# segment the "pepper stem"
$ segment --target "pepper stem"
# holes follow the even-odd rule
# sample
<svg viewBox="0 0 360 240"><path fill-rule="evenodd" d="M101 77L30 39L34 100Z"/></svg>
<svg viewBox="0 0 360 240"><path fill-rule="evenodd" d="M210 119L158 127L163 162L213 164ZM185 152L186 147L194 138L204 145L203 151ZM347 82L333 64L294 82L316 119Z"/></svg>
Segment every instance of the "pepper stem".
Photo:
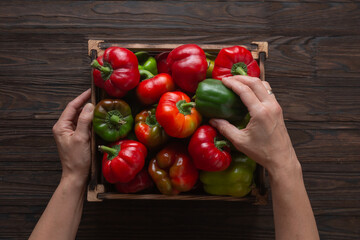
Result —
<svg viewBox="0 0 360 240"><path fill-rule="evenodd" d="M99 147L98 145L98 150L104 153L108 153L110 155L115 155L119 152L115 149L110 147L108 147L104 145L100 145Z"/></svg>
<svg viewBox="0 0 360 240"><path fill-rule="evenodd" d="M139 65L139 71L141 78L142 81L148 79L153 78L151 77L155 77L154 76L151 72L144 69L141 69Z"/></svg>
<svg viewBox="0 0 360 240"><path fill-rule="evenodd" d="M96 59L91 63L91 67L97 69L103 73L103 74L107 75L111 73L111 69L110 68L105 66L101 66L97 60Z"/></svg>
<svg viewBox="0 0 360 240"><path fill-rule="evenodd" d="M237 66L236 71L238 74L239 75L247 75L247 73L240 67L238 67Z"/></svg>
<svg viewBox="0 0 360 240"><path fill-rule="evenodd" d="M225 146L229 146L228 142L224 140L220 140L218 141L215 137L214 140L215 147L219 149L219 150L223 150L221 149Z"/></svg>
<svg viewBox="0 0 360 240"><path fill-rule="evenodd" d="M180 106L182 106L180 107L186 110L190 108L196 107L195 106L195 102L190 102L186 103L182 103Z"/></svg>
<svg viewBox="0 0 360 240"><path fill-rule="evenodd" d="M186 102L186 100L181 100L176 103L176 106L181 114L186 115L190 115L191 113L191 109L196 106L195 102Z"/></svg>
<svg viewBox="0 0 360 240"><path fill-rule="evenodd" d="M156 119L156 116L155 115L151 115L147 117L145 122L146 122L147 125L152 126L158 125L158 123Z"/></svg>
<svg viewBox="0 0 360 240"><path fill-rule="evenodd" d="M110 120L110 122L114 125L119 125L119 124L121 125L126 123L127 122L123 120L118 116L114 114L114 115L111 116L109 120Z"/></svg>
<svg viewBox="0 0 360 240"><path fill-rule="evenodd" d="M231 74L234 75L243 75L247 76L248 75L247 72L247 65L243 62L239 62L234 64L233 65L231 70Z"/></svg>

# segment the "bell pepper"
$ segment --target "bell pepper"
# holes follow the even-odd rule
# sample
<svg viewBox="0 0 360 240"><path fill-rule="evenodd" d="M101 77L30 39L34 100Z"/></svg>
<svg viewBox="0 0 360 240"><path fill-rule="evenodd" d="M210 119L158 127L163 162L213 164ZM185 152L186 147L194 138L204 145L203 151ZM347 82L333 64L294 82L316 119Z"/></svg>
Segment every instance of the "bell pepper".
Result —
<svg viewBox="0 0 360 240"><path fill-rule="evenodd" d="M143 51L138 51L140 52L136 52L135 55L137 57L139 65L138 63L138 66L139 70L146 70L150 72L154 75L158 74L157 65L156 59L153 57L147 52Z"/></svg>
<svg viewBox="0 0 360 240"><path fill-rule="evenodd" d="M151 177L155 183L157 187L160 192L166 195L176 195L181 192L185 192L191 190L194 186L197 181L198 177L198 171L195 167L187 153L185 148L181 145L177 143L173 143L168 145L157 153L156 157L151 160L149 164L148 170Z"/></svg>
<svg viewBox="0 0 360 240"><path fill-rule="evenodd" d="M98 149L104 153L102 163L102 172L105 179L110 183L115 183L119 182L124 183L131 181L140 172L143 167L145 163L145 159L147 154L147 150L145 146L141 143L136 141L130 140L120 140L120 141L113 143L110 147L102 145Z"/></svg>
<svg viewBox="0 0 360 240"><path fill-rule="evenodd" d="M193 93L195 92L197 87L198 83L206 78L207 65L206 56L203 50L198 46L194 44L186 44L176 48L170 52L167 58L167 64L171 72L173 78L175 82L182 90Z"/></svg>
<svg viewBox="0 0 360 240"><path fill-rule="evenodd" d="M251 191L253 183L253 173L256 167L256 163L252 160L246 156L238 152L232 156L232 161L230 165L226 170L222 171L212 172L202 171L200 174L200 180L204 185L204 190L208 193L214 195L228 195L236 197L242 197L246 195Z"/></svg>
<svg viewBox="0 0 360 240"><path fill-rule="evenodd" d="M124 137L129 133L132 128L133 124L133 119L130 106L124 101L119 99L104 99L97 104L94 110L93 125L94 130L96 134L100 136L104 140L110 142L116 141Z"/></svg>
<svg viewBox="0 0 360 240"><path fill-rule="evenodd" d="M135 133L138 140L146 146L150 148L156 148L160 146L166 142L169 138L165 131L164 130L157 121L155 115L155 111L156 109L157 108L153 107L151 108L143 111L136 115L135 122Z"/></svg>
<svg viewBox="0 0 360 240"><path fill-rule="evenodd" d="M210 118L219 118L233 120L241 120L245 115L248 112L246 106L242 102L239 96L230 89L223 85L221 81L214 79L207 79L199 83L200 84L196 90L195 99L196 108L202 116Z"/></svg>
<svg viewBox="0 0 360 240"><path fill-rule="evenodd" d="M257 62L253 58L251 52L245 48L240 46L234 46L230 47L221 49L216 59L215 58L215 63L212 75L213 78L221 80L222 78L229 77L235 75L246 75L254 77L260 77L260 70Z"/></svg>
<svg viewBox="0 0 360 240"><path fill-rule="evenodd" d="M200 125L201 121L201 116L194 106L195 104L194 102L190 102L190 98L183 92L176 91L174 92L168 92L162 95L158 104L156 111L156 118L159 123L164 129L167 134L173 137L180 138L184 138L190 136L196 129Z"/></svg>
<svg viewBox="0 0 360 240"><path fill-rule="evenodd" d="M104 55L100 56L95 60L91 64L93 70L93 74L94 84L99 87L104 89L110 96L118 98L125 96L128 91L134 88L138 85L140 78L138 67L138 62L135 54L127 49L118 47L110 47L105 50Z"/></svg>
<svg viewBox="0 0 360 240"><path fill-rule="evenodd" d="M213 55L208 53L204 53L206 54L206 58L208 65L207 71L206 73L206 77L208 78L212 78L212 74L214 66L214 62L216 58L217 57Z"/></svg>
<svg viewBox="0 0 360 240"><path fill-rule="evenodd" d="M159 54L155 56L155 57L157 64L158 73L165 73L170 74L170 71L167 64L167 58L170 52L163 52Z"/></svg>
<svg viewBox="0 0 360 240"><path fill-rule="evenodd" d="M193 160L196 167L201 170L208 171L220 171L224 170L229 167L231 161L230 148L228 142L224 140L221 140L221 136L216 129L208 125L203 125L197 129L191 138L188 148L189 153Z"/></svg>
<svg viewBox="0 0 360 240"><path fill-rule="evenodd" d="M134 193L139 192L152 187L153 185L152 179L150 177L148 173L146 168L143 168L132 180L126 183L116 183L115 186L118 192L123 193Z"/></svg>
<svg viewBox="0 0 360 240"><path fill-rule="evenodd" d="M142 80L139 84L136 89L136 94L140 102L144 104L149 105L156 103L165 92L174 91L175 89L175 84L170 75L166 73L161 73L155 76L148 71L144 70L140 70L141 77L142 79L144 75L145 80Z"/></svg>

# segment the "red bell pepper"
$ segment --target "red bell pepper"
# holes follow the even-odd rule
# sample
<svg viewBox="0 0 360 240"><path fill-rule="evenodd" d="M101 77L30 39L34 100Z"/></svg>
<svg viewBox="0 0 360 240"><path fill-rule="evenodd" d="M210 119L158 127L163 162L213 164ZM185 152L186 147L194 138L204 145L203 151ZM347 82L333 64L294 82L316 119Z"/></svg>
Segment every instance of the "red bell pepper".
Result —
<svg viewBox="0 0 360 240"><path fill-rule="evenodd" d="M174 92L168 92L162 95L158 104L156 111L156 118L158 122L164 129L167 134L173 137L184 138L190 136L196 129L200 124L202 119L200 114L195 108L195 102L190 102L190 98L183 92L176 91Z"/></svg>
<svg viewBox="0 0 360 240"><path fill-rule="evenodd" d="M168 145L163 149L157 153L156 157L150 161L148 169L150 176L151 176L160 192L167 195L176 195L181 192L185 192L191 190L194 186L197 181L198 177L198 171L193 164L185 149L182 145L175 143Z"/></svg>
<svg viewBox="0 0 360 240"><path fill-rule="evenodd" d="M197 87L198 83L206 78L206 74L208 65L206 58L205 52L201 48L195 44L186 44L176 48L170 52L167 58L167 64L171 72L173 78L175 82L182 90L193 93L195 92Z"/></svg>
<svg viewBox="0 0 360 240"><path fill-rule="evenodd" d="M149 188L153 186L153 184L152 180L149 175L146 168L143 168L135 177L135 178L130 181L126 183L116 183L115 186L118 192L123 193L135 193Z"/></svg>
<svg viewBox="0 0 360 240"><path fill-rule="evenodd" d="M111 96L119 98L123 97L128 91L134 88L138 85L140 78L138 67L138 62L137 58L134 53L127 49L119 47L110 47L105 50L104 55L100 56L92 62L91 66L93 67L93 74L94 84L99 87L105 89L106 92Z"/></svg>
<svg viewBox="0 0 360 240"><path fill-rule="evenodd" d="M140 72L141 76L146 75L146 79L140 82L136 89L136 94L140 102L144 104L149 105L156 103L165 92L174 91L175 89L175 84L170 75L166 73L161 73L155 76L154 76L148 71L144 70L140 70Z"/></svg>
<svg viewBox="0 0 360 240"><path fill-rule="evenodd" d="M145 159L147 154L147 150L145 146L141 143L136 141L130 140L122 140L112 144L111 147L103 146L98 146L100 151L104 152L102 163L102 170L104 178L110 183L115 183L120 182L125 183L130 181L140 172L143 167L145 163Z"/></svg>
<svg viewBox="0 0 360 240"><path fill-rule="evenodd" d="M222 48L215 60L215 63L212 75L213 78L221 80L222 78L229 77L235 75L246 75L254 77L260 77L260 70L257 62L253 58L251 52L245 48L240 46L235 46L227 48Z"/></svg>
<svg viewBox="0 0 360 240"><path fill-rule="evenodd" d="M155 56L155 57L157 64L158 73L165 73L170 74L170 71L167 64L167 58L170 52L163 52L159 54Z"/></svg>
<svg viewBox="0 0 360 240"><path fill-rule="evenodd" d="M164 130L157 121L155 116L155 112L156 108L154 107L143 111L136 115L135 121L135 125L134 129L137 139L146 146L153 149L158 147L166 143L169 137Z"/></svg>
<svg viewBox="0 0 360 240"><path fill-rule="evenodd" d="M216 129L208 125L203 125L197 129L191 138L188 148L189 153L193 160L196 167L201 170L208 171L220 171L224 170L230 166L231 160L230 149L229 145L226 140L221 140L220 135Z"/></svg>

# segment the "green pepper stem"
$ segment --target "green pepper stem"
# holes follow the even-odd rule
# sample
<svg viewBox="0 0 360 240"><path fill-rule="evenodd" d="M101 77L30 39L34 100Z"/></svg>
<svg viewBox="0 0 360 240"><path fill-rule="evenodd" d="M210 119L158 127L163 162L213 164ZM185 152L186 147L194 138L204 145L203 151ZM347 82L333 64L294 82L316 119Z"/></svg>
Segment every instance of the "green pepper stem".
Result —
<svg viewBox="0 0 360 240"><path fill-rule="evenodd" d="M187 109L195 107L196 103L195 105L195 102L190 102L186 103L183 103L179 106L182 108L186 110Z"/></svg>
<svg viewBox="0 0 360 240"><path fill-rule="evenodd" d="M99 147L98 145L98 150L102 152L107 153L110 155L115 155L119 152L115 149L110 147L108 147L104 145L100 145Z"/></svg>
<svg viewBox="0 0 360 240"><path fill-rule="evenodd" d="M158 123L156 119L156 116L154 115L149 115L146 119L145 121L147 125L151 126L150 127L158 125Z"/></svg>
<svg viewBox="0 0 360 240"><path fill-rule="evenodd" d="M224 140L217 141L215 138L214 140L215 148L216 146L219 150L223 150L221 149L225 146L229 146L228 142Z"/></svg>
<svg viewBox="0 0 360 240"><path fill-rule="evenodd" d="M235 71L237 71L235 72L239 74L237 75L243 75L247 76L247 74L244 70L243 68L239 67L237 67Z"/></svg>
<svg viewBox="0 0 360 240"><path fill-rule="evenodd" d="M248 71L247 66L244 62L240 62L233 64L233 65L231 69L231 74L234 75L242 75L246 76L248 75L247 72Z"/></svg>
<svg viewBox="0 0 360 240"><path fill-rule="evenodd" d="M109 67L101 66L97 60L96 59L91 63L91 67L97 69L106 75L110 74L111 73L111 69Z"/></svg>
<svg viewBox="0 0 360 240"><path fill-rule="evenodd" d="M142 69L142 66L141 68L139 64L139 71L141 78L141 80L144 80L149 79L153 77L155 76L151 73L151 72L144 69Z"/></svg>
<svg viewBox="0 0 360 240"><path fill-rule="evenodd" d="M181 100L176 103L176 106L180 113L184 115L189 115L191 114L191 110L194 106L195 108L195 102L186 102L186 100Z"/></svg>
<svg viewBox="0 0 360 240"><path fill-rule="evenodd" d="M109 120L110 120L111 123L115 125L119 125L119 124L121 125L126 123L127 122L123 120L118 116L114 114L114 115L111 116Z"/></svg>

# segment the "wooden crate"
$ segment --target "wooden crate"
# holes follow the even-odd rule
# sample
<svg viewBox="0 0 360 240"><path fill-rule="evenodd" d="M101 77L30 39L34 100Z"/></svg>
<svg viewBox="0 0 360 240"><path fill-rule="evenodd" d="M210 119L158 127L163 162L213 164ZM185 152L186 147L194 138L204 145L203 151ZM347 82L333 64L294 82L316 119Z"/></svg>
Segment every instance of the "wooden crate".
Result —
<svg viewBox="0 0 360 240"><path fill-rule="evenodd" d="M236 201L247 202L258 205L266 205L268 197L267 190L265 184L265 170L262 166L258 165L255 174L255 180L256 186L247 197L240 198L225 196L213 196L200 191L183 193L175 196L170 196L159 194L150 194L145 193L137 194L127 194L117 193L112 190L111 184L107 183L102 175L101 166L102 155L97 151L97 147L99 139L95 135L94 131L92 131L91 148L91 170L90 179L88 187L87 200L91 202L102 201L105 199L137 199L160 200L207 200L230 201ZM112 46L119 46L134 51L138 51L143 50L155 54L165 51L170 51L182 44L135 44L117 43L100 40L88 40L88 51L91 61L104 53L105 49ZM268 55L268 42L252 42L251 44L245 45L241 45L251 51L253 57L258 61L261 74L260 76L261 80L265 80L265 70L264 63ZM105 95L104 91L95 86L91 75L91 101L95 106ZM211 53L218 53L221 48L234 46L232 45L198 45L205 51Z"/></svg>

